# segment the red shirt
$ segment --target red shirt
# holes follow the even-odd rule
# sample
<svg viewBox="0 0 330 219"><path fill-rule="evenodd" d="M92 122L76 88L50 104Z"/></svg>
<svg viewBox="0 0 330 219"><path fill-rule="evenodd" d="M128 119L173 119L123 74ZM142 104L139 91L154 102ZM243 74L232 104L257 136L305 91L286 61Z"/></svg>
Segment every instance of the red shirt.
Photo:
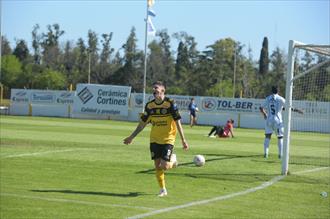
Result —
<svg viewBox="0 0 330 219"><path fill-rule="evenodd" d="M227 122L224 128L223 134L219 136L222 137L230 137L230 130L233 128L233 124L229 122Z"/></svg>

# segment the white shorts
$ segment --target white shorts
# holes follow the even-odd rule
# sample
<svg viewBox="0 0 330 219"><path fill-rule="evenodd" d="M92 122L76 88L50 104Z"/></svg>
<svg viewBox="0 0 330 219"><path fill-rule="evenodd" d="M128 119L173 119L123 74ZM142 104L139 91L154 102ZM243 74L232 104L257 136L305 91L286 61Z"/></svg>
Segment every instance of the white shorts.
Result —
<svg viewBox="0 0 330 219"><path fill-rule="evenodd" d="M275 122L266 121L265 124L265 134L272 134L274 132L276 133L277 137L283 137L284 132L284 128L283 123L277 123L274 121Z"/></svg>

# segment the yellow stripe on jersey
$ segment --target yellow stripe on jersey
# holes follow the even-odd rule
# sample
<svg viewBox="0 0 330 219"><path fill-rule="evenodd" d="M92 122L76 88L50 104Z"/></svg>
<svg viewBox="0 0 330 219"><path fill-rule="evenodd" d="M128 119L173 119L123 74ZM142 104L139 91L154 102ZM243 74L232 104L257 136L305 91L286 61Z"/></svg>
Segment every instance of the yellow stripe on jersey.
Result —
<svg viewBox="0 0 330 219"><path fill-rule="evenodd" d="M147 122L152 124L150 135L150 143L166 144L170 144L174 145L176 134L176 125L175 121L182 118L181 117L175 104L174 101L166 97L162 103L158 104L153 100L147 103L145 107L145 113L141 117L142 121Z"/></svg>

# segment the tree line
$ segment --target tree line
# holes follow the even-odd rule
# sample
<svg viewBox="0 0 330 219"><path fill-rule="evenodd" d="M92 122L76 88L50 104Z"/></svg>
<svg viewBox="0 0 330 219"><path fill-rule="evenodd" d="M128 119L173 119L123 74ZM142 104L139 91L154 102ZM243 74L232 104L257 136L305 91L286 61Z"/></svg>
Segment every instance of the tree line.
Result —
<svg viewBox="0 0 330 219"><path fill-rule="evenodd" d="M58 24L48 25L46 32L40 33L40 27L37 23L31 31L32 41L32 51L30 51L27 42L23 39L16 40L16 44L13 49L5 36L1 36L1 82L5 88L7 97L11 88L42 89L68 89L70 84L85 83L121 85L131 86L133 92L143 92L144 61L145 55L143 50L137 48L136 30L133 26L123 46L116 51L111 44L113 32L100 34L90 29L87 34L87 40L80 38L75 42L71 41L61 42L61 38L65 33ZM151 82L158 80L165 81L168 88L166 93L179 95L258 98L263 98L269 94L271 85L278 85L284 94L287 55L278 47L269 54L268 48L268 37L263 38L259 61L254 61L252 55L252 50L248 47L248 55L244 54L243 50L245 45L231 38L218 39L202 51L197 51L197 43L194 37L185 32L179 32L171 35L165 29L157 32L156 37L148 44L147 65L147 92L151 91ZM304 69L313 64L313 57L307 53L305 54ZM175 40L178 44L174 51L171 47L171 40Z"/></svg>

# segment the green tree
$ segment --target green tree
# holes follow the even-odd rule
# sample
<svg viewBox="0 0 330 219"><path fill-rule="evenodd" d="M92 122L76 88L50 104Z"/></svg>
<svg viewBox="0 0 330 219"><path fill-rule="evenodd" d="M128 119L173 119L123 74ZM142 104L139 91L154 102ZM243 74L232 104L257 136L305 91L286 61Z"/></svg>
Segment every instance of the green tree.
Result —
<svg viewBox="0 0 330 219"><path fill-rule="evenodd" d="M98 38L97 33L91 30L89 30L88 33L88 47L87 51L90 69L90 82L93 83L97 83L97 69L96 67L98 64L99 57L98 52L99 48L98 47Z"/></svg>
<svg viewBox="0 0 330 219"><path fill-rule="evenodd" d="M69 85L70 84L77 83L78 81L78 71L76 67L76 63L78 58L78 56L77 52L75 52L72 42L68 41L65 44L63 53L61 56L61 66L60 70L65 76L67 80L67 84Z"/></svg>
<svg viewBox="0 0 330 219"><path fill-rule="evenodd" d="M166 82L169 87L172 87L170 86L174 85L175 77L175 72L174 59L171 50L171 40L169 34L167 33L167 29L162 30L158 31L157 36L160 38L159 45L161 49L162 54L161 57L162 63L164 67L164 71L163 74L166 75Z"/></svg>
<svg viewBox="0 0 330 219"><path fill-rule="evenodd" d="M159 43L158 43L154 39L149 45L150 54L148 58L147 76L148 80L148 85L157 80L167 81L167 77L165 67L166 69L166 67L163 62L163 55L162 49Z"/></svg>
<svg viewBox="0 0 330 219"><path fill-rule="evenodd" d="M268 43L268 38L266 37L264 37L262 45L261 54L260 52L259 67L259 74L264 76L268 73L269 67L269 60Z"/></svg>
<svg viewBox="0 0 330 219"><path fill-rule="evenodd" d="M175 73L177 81L176 85L178 85L178 86L183 83L187 83L188 81L189 71L188 73L189 65L188 49L187 46L182 42L180 42L178 46L177 53L177 55L175 67Z"/></svg>
<svg viewBox="0 0 330 219"><path fill-rule="evenodd" d="M36 81L36 76L40 74L44 71L45 67L38 64L35 64L34 61L23 66L22 74L20 74L20 76L17 81L18 85L19 83L19 88L27 88L31 89L35 88L34 85Z"/></svg>
<svg viewBox="0 0 330 219"><path fill-rule="evenodd" d="M194 37L190 36L185 32L180 32L173 34L173 37L177 39L179 43L177 50L177 56L175 64L175 76L177 89L180 94L187 94L190 92L187 90L192 88L187 86L182 87L182 84L192 84L192 80L197 72L196 71L198 60L198 56L199 52L196 48L197 43L195 41Z"/></svg>
<svg viewBox="0 0 330 219"><path fill-rule="evenodd" d="M16 46L13 52L13 56L14 54L20 61L21 62L25 61L28 57L29 56L29 52L28 47L25 41L24 40L20 40L16 42Z"/></svg>
<svg viewBox="0 0 330 219"><path fill-rule="evenodd" d="M206 95L209 96L229 97L232 97L233 85L232 81L230 80L224 80L220 82L219 82L213 86L209 89L207 90Z"/></svg>
<svg viewBox="0 0 330 219"><path fill-rule="evenodd" d="M45 89L58 90L62 90L66 88L66 79L62 73L60 72L49 69L46 69L45 71L40 74L37 75L35 79L35 82L34 87L38 89Z"/></svg>
<svg viewBox="0 0 330 219"><path fill-rule="evenodd" d="M275 84L279 86L282 93L285 92L285 84L286 66L286 57L283 51L281 51L279 47L276 47L276 48L271 55L270 64L271 62L271 71L273 82L272 84L274 85Z"/></svg>
<svg viewBox="0 0 330 219"><path fill-rule="evenodd" d="M88 53L88 49L85 44L83 39L81 38L79 38L76 46L74 50L74 54L75 53L77 57L75 69L76 69L78 75L76 76L78 77L76 81L77 82L85 83L88 82L88 58L89 54ZM76 80L73 80L73 84L74 82Z"/></svg>
<svg viewBox="0 0 330 219"><path fill-rule="evenodd" d="M10 46L10 43L5 36L1 36L1 56L10 55L12 54L12 50Z"/></svg>
<svg viewBox="0 0 330 219"><path fill-rule="evenodd" d="M204 96L208 95L207 90L215 83L211 80L213 80L210 76L210 75L214 75L213 68L212 70L213 65L213 61L211 57L209 55L210 51L203 51L199 56L198 60L194 68L194 72L191 76L190 79L189 86L187 86L188 94L194 96Z"/></svg>
<svg viewBox="0 0 330 219"><path fill-rule="evenodd" d="M56 69L60 66L59 62L60 56L59 39L64 33L64 31L60 29L60 28L59 24L52 24L54 25L49 25L47 26L48 32L42 34L42 40L41 45L43 50L42 53L43 54L42 58L43 64L47 67L51 67L52 69Z"/></svg>
<svg viewBox="0 0 330 219"><path fill-rule="evenodd" d="M121 48L124 49L123 66L117 70L114 77L115 79L115 83L119 84L132 86L133 92L142 92L143 84L143 80L144 58L143 52L138 50L136 44L137 40L135 31L135 27L132 27L130 34L126 42Z"/></svg>
<svg viewBox="0 0 330 219"><path fill-rule="evenodd" d="M168 34L166 29L157 32L158 39L153 41L148 45L150 52L147 63L148 64L147 69L147 81L148 81L147 85L149 85L153 82L157 80L165 81L169 89L173 88L174 84L174 60L171 53L170 41L170 37Z"/></svg>
<svg viewBox="0 0 330 219"><path fill-rule="evenodd" d="M98 83L105 83L106 79L108 79L111 77L112 71L110 60L111 56L114 51L113 47L112 49L110 43L111 42L113 33L109 33L111 34L102 34L102 38L101 41L102 45L102 49L100 57L99 69L97 75L96 73L96 78Z"/></svg>
<svg viewBox="0 0 330 219"><path fill-rule="evenodd" d="M237 44L232 38L228 38L218 40L213 44L207 47L208 51L208 59L212 60L211 65L211 69L209 77L210 79L209 89L213 89L212 86L217 86L223 82L221 81L226 81L227 84L231 79L231 83L233 83L234 61L236 45ZM217 92L220 94L225 92ZM236 53L240 53L237 50Z"/></svg>
<svg viewBox="0 0 330 219"><path fill-rule="evenodd" d="M42 34L41 36L38 32L39 28L40 28L38 24L37 24L33 27L32 34L32 45L34 53L33 55L34 59L34 63L36 64L40 64L41 58L41 42Z"/></svg>
<svg viewBox="0 0 330 219"><path fill-rule="evenodd" d="M244 66L243 74L241 82L242 84L242 93L244 98L256 98L261 91L260 84L260 82L257 77L257 73L258 71L256 66L252 59L249 58L249 59L244 60L243 66Z"/></svg>
<svg viewBox="0 0 330 219"><path fill-rule="evenodd" d="M16 87L16 82L20 75L22 71L22 65L16 56L12 55L6 55L2 57L1 62L1 72L2 74L1 83L10 88Z"/></svg>

